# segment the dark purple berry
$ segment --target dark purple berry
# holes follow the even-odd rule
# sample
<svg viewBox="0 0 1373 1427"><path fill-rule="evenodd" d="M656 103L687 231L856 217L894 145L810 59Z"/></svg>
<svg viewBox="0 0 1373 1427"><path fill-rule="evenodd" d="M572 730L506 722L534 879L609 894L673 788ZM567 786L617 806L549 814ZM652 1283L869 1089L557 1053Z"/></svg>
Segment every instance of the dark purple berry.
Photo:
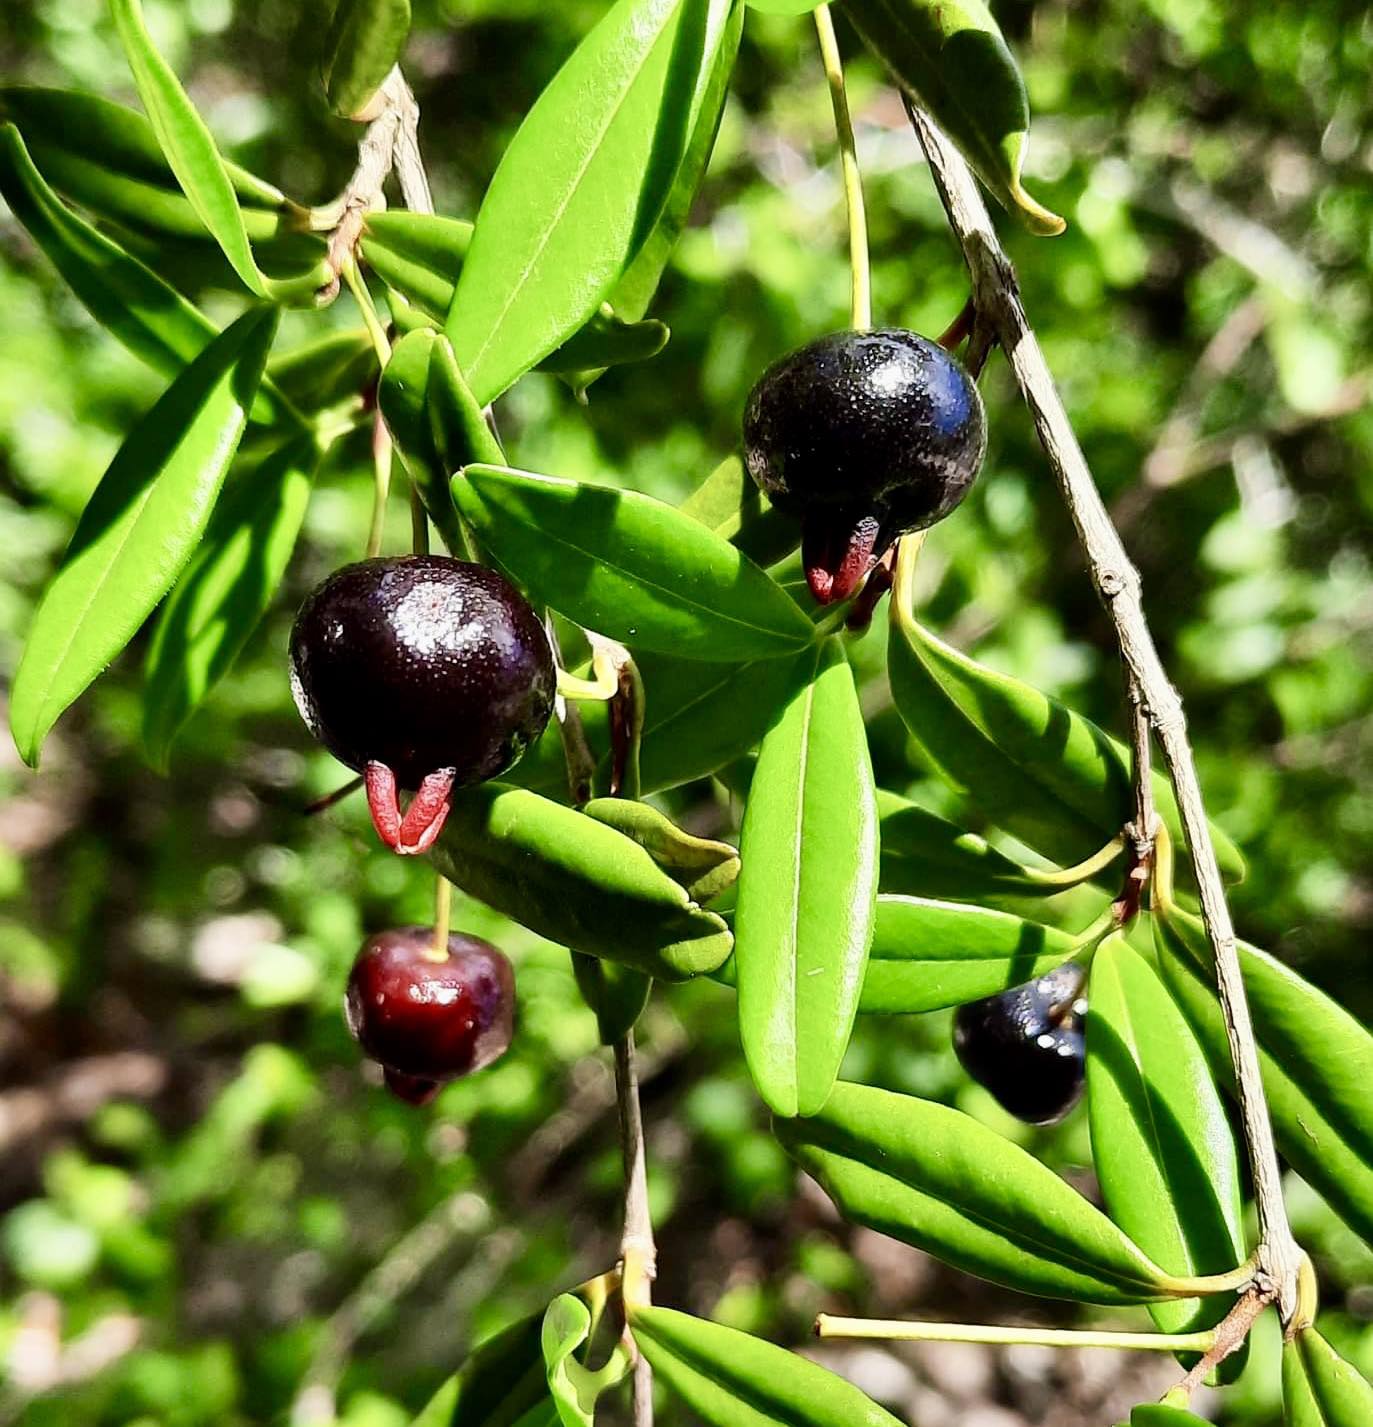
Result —
<svg viewBox="0 0 1373 1427"><path fill-rule="evenodd" d="M443 1082L484 1068L503 1054L511 1042L515 1003L514 975L509 961L497 948L482 940L459 933L449 935L446 956L436 956L432 928L408 927L383 932L367 940L356 958L346 990L345 1011L349 1028L368 1056L383 1065L387 1086L414 1105L428 1102Z"/></svg>
<svg viewBox="0 0 1373 1427"><path fill-rule="evenodd" d="M1081 1022L1087 1007L1081 996L1084 980L1083 968L1070 961L1032 982L959 1007L954 1019L954 1045L958 1058L971 1077L984 1086L1010 1114L1033 1124L1047 1124L1065 1116L1082 1094L1085 1072L1085 1043Z"/></svg>
<svg viewBox="0 0 1373 1427"><path fill-rule="evenodd" d="M902 329L839 332L824 336L781 359L764 373L749 396L743 422L745 462L752 478L777 507L802 519L802 555L811 591L821 604L847 598L899 535L933 525L961 503L982 464L986 440L985 413L976 385L959 361L932 340Z"/></svg>
<svg viewBox="0 0 1373 1427"><path fill-rule="evenodd" d="M485 781L509 769L544 729L554 704L555 672L549 643L539 618L513 585L493 570L441 556L410 556L370 560L344 567L327 578L302 604L291 637L291 684L299 710L313 733L340 761L365 774L373 818L384 841L400 852L424 851L439 833L452 789ZM403 819L396 798L397 788L418 793Z"/></svg>

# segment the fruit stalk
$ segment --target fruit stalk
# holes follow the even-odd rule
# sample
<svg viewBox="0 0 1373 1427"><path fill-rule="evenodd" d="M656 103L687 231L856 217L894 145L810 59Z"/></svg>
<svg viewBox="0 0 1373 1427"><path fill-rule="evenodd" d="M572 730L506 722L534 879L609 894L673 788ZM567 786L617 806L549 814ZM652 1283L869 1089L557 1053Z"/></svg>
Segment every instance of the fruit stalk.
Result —
<svg viewBox="0 0 1373 1427"><path fill-rule="evenodd" d="M823 1338L950 1342L990 1345L1018 1345L1172 1352L1208 1352L1216 1345L1216 1329L1184 1334L1095 1330L1070 1330L1023 1326L973 1325L950 1323L850 1318L821 1313L815 1321L815 1336Z"/></svg>
<svg viewBox="0 0 1373 1427"><path fill-rule="evenodd" d="M651 1282L656 1272L656 1250L647 1189L645 1145L639 1091L634 1036L632 1028L614 1046L615 1080L624 1167L624 1218L621 1250L622 1294L627 1313L651 1303ZM652 1369L641 1352L636 1356L633 1384L633 1427L654 1427Z"/></svg>
<svg viewBox="0 0 1373 1427"><path fill-rule="evenodd" d="M1008 359L1084 549L1095 588L1112 621L1126 667L1129 695L1147 714L1172 776L1208 935L1215 953L1219 995L1235 1070L1239 1104L1261 1228L1256 1281L1264 1299L1277 1302L1285 1325L1296 1311L1302 1251L1293 1237L1282 1196L1280 1171L1261 1078L1257 1048L1239 966L1235 936L1187 732L1182 703L1163 666L1143 612L1140 580L1110 520L1021 301L1015 270L1001 246L970 170L928 117L906 99L906 108L970 272L979 321L992 329Z"/></svg>
<svg viewBox="0 0 1373 1427"><path fill-rule="evenodd" d="M840 152L849 231L851 283L851 326L857 330L867 330L872 326L870 267L865 212L855 138L848 106L841 58L828 4L820 3L813 12L823 62L830 91Z"/></svg>

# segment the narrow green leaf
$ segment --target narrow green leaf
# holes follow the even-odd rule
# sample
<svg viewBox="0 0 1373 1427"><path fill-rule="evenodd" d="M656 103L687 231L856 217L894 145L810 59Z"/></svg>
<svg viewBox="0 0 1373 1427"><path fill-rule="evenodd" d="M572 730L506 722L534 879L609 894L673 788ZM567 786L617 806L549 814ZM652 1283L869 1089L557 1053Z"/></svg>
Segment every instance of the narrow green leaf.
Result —
<svg viewBox="0 0 1373 1427"><path fill-rule="evenodd" d="M1178 1276L1224 1274L1245 1260L1240 1174L1233 1136L1221 1097L1195 1035L1155 971L1121 936L1113 936L1098 949L1091 967L1090 1014L1086 1017L1088 1096L1094 1162L1108 1213L1156 1263ZM1231 1306L1220 1296L1153 1305L1150 1310L1160 1332L1190 1332L1216 1325Z"/></svg>
<svg viewBox="0 0 1373 1427"><path fill-rule="evenodd" d="M847 1219L895 1237L976 1275L1022 1292L1103 1304L1148 1302L1167 1296L1167 1277L1119 1228L1039 1160L974 1119L947 1106L870 1087L839 1082L818 1117L775 1122L774 1131L793 1158L819 1181Z"/></svg>
<svg viewBox="0 0 1373 1427"><path fill-rule="evenodd" d="M1038 235L1053 235L1064 231L1064 220L1043 207L1024 190L1021 175L1030 119L1027 95L1017 65L992 14L982 0L844 0L844 14L900 87L935 119L993 195Z"/></svg>
<svg viewBox="0 0 1373 1427"><path fill-rule="evenodd" d="M487 465L472 465L453 486L459 509L497 561L540 603L631 647L675 654L678 658L720 661L785 656L796 652L813 641L813 626L793 600L758 567L727 542L667 504L642 494Z"/></svg>
<svg viewBox="0 0 1373 1427"><path fill-rule="evenodd" d="M461 368L480 403L486 404L586 323L646 240L665 205L703 98L732 0L618 0L543 91L512 141L486 193L446 323Z"/></svg>
<svg viewBox="0 0 1373 1427"><path fill-rule="evenodd" d="M365 328L353 328L330 333L273 355L268 364L267 376L290 401L310 410L320 410L351 397L360 397L376 375L377 358Z"/></svg>
<svg viewBox="0 0 1373 1427"><path fill-rule="evenodd" d="M916 897L883 895L878 898L873 942L860 1002L860 1011L895 1013L921 1012L967 1003L1031 981L1069 959L1075 939L1063 931L993 909Z"/></svg>
<svg viewBox="0 0 1373 1427"><path fill-rule="evenodd" d="M722 894L737 879L740 863L736 849L729 844L687 833L659 810L646 803L615 797L593 798L581 809L585 814L616 829L643 847L660 867L681 884L694 901L705 903Z"/></svg>
<svg viewBox="0 0 1373 1427"><path fill-rule="evenodd" d="M808 13L816 7L816 0L747 0L747 6L760 12L786 16L800 16Z"/></svg>
<svg viewBox="0 0 1373 1427"><path fill-rule="evenodd" d="M456 282L471 243L473 224L464 220L400 210L390 210L369 214L359 246L364 260L390 288L397 289L411 303L441 323L451 305Z"/></svg>
<svg viewBox="0 0 1373 1427"><path fill-rule="evenodd" d="M1373 1118L1365 1091L1373 1072L1369 1032L1329 997L1265 953L1241 941L1238 950L1259 1049L1266 1098L1281 1154L1357 1232L1373 1243ZM1215 992L1209 945L1200 919L1174 907L1152 918L1163 977L1198 1034L1216 1078L1228 1089L1234 1084L1228 1043Z"/></svg>
<svg viewBox="0 0 1373 1427"><path fill-rule="evenodd" d="M888 791L878 790L882 848L880 888L883 892L973 902L995 897L1046 897L1065 890L1062 885L1046 881L997 851L982 838Z"/></svg>
<svg viewBox="0 0 1373 1427"><path fill-rule="evenodd" d="M199 542L240 439L276 328L276 310L260 308L248 311L187 366L126 439L86 507L59 570L35 614L11 695L10 722L21 757L35 767L45 737L59 716L125 646L174 581Z"/></svg>
<svg viewBox="0 0 1373 1427"><path fill-rule="evenodd" d="M603 306L579 329L537 364L538 370L567 375L647 360L660 353L669 340L670 332L665 324L654 320L626 322L619 318L608 303Z"/></svg>
<svg viewBox="0 0 1373 1427"><path fill-rule="evenodd" d="M687 221L709 164L725 107L742 34L745 6L736 2L728 13L720 43L689 141L660 217L633 261L612 288L609 299L615 311L630 322L644 317Z"/></svg>
<svg viewBox="0 0 1373 1427"><path fill-rule="evenodd" d="M1076 940L1065 932L994 909L908 896L880 895L877 900L874 933L858 1008L864 1014L912 1014L946 1008L989 996L1039 977L1071 957ZM731 986L737 979L736 959L732 957L713 976Z"/></svg>
<svg viewBox="0 0 1373 1427"><path fill-rule="evenodd" d="M219 502L191 561L165 603L153 633L145 668L143 741L151 761L164 772L176 734L214 686L227 673L270 604L291 557L307 505L319 451L312 437L304 436L287 443L240 477L230 497Z"/></svg>
<svg viewBox="0 0 1373 1427"><path fill-rule="evenodd" d="M841 1377L804 1358L748 1334L667 1308L648 1307L635 1310L630 1325L636 1343L653 1368L656 1377L698 1416L713 1427L902 1427L898 1420Z"/></svg>
<svg viewBox="0 0 1373 1427"><path fill-rule="evenodd" d="M378 403L405 470L451 555L466 557L466 545L451 492L449 459L436 442L436 425L446 425L452 387L436 378L438 348L448 346L437 334L423 329L406 334L394 346L378 387Z"/></svg>
<svg viewBox="0 0 1373 1427"><path fill-rule="evenodd" d="M28 140L35 164L57 189L99 217L141 232L190 240L206 240L209 236L196 210L178 187L165 187L124 174L116 173L85 156L48 143L45 137ZM292 233L302 242L313 241L316 258L326 253L323 238L302 233L285 210L243 209L244 228L252 242L267 243Z"/></svg>
<svg viewBox="0 0 1373 1427"><path fill-rule="evenodd" d="M1291 1341L1284 1344L1282 1368L1283 1402L1287 1427L1366 1427L1373 1419L1373 1387L1347 1362L1340 1357L1314 1328L1305 1328Z"/></svg>
<svg viewBox="0 0 1373 1427"><path fill-rule="evenodd" d="M367 109L385 79L399 59L410 30L411 10L409 0L339 0L326 42L325 87L331 110L344 118L368 117Z"/></svg>
<svg viewBox="0 0 1373 1427"><path fill-rule="evenodd" d="M541 1412L540 1422L556 1421L556 1413L548 1392L542 1349L543 1310L517 1321L475 1348L459 1372L442 1386L411 1427L513 1427L531 1412Z"/></svg>
<svg viewBox="0 0 1373 1427"><path fill-rule="evenodd" d="M837 1076L857 1011L872 934L877 882L878 832L872 767L852 672L836 639L817 647L813 678L799 690L763 742L741 829L741 869L735 927L740 1032L746 1061L759 1094L778 1116L813 1115L824 1103Z"/></svg>
<svg viewBox="0 0 1373 1427"><path fill-rule="evenodd" d="M976 662L931 635L899 600L893 602L888 668L894 699L908 730L940 773L1010 832L1065 866L1084 860L1119 834L1133 807L1129 754L1124 745L1057 700ZM1177 804L1166 778L1154 776L1156 808L1179 845L1183 841ZM1243 876L1243 860L1231 841L1213 825L1212 832L1222 869L1231 879Z"/></svg>
<svg viewBox="0 0 1373 1427"><path fill-rule="evenodd" d="M0 191L18 219L96 319L134 353L165 376L172 377L201 352L215 334L213 323L133 256L64 207L33 164L18 130L11 124L0 125Z"/></svg>
<svg viewBox="0 0 1373 1427"><path fill-rule="evenodd" d="M735 545L762 566L774 564L795 550L799 542L799 523L774 509L746 471L740 457L736 454L727 457L683 503L680 509Z"/></svg>
<svg viewBox="0 0 1373 1427"><path fill-rule="evenodd" d="M43 146L81 157L109 173L131 177L163 189L175 189L178 183L144 114L92 93L37 86L0 85L0 119L10 119ZM241 202L258 209L275 210L292 207L284 194L275 186L227 160L224 167Z"/></svg>
<svg viewBox="0 0 1373 1427"><path fill-rule="evenodd" d="M234 188L211 134L165 60L157 52L143 18L141 0L110 0L111 11L140 96L159 144L184 193L246 287L256 295L266 297L267 288L255 262Z"/></svg>
<svg viewBox="0 0 1373 1427"><path fill-rule="evenodd" d="M432 859L439 870L459 887L547 939L573 950L618 961L669 982L713 971L728 956L732 937L720 917L697 906L678 882L666 874L639 844L596 820L523 789L488 784L458 794Z"/></svg>

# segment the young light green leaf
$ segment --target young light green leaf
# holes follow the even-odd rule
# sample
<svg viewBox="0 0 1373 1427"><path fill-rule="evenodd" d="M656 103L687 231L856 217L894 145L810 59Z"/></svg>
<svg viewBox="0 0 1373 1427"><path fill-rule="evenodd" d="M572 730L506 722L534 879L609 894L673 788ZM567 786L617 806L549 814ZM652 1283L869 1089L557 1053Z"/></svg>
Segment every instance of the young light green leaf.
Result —
<svg viewBox="0 0 1373 1427"><path fill-rule="evenodd" d="M1364 1427L1373 1420L1373 1388L1354 1367L1340 1357L1314 1328L1308 1327L1284 1344L1282 1367L1283 1405L1287 1427Z"/></svg>
<svg viewBox="0 0 1373 1427"><path fill-rule="evenodd" d="M585 324L642 246L664 208L703 99L732 0L618 0L544 90L512 140L485 196L446 324L459 364L479 402L486 404Z"/></svg>
<svg viewBox="0 0 1373 1427"><path fill-rule="evenodd" d="M339 0L325 45L325 89L331 109L343 118L369 118L368 110L384 80L399 59L409 32L411 20L410 0Z"/></svg>
<svg viewBox="0 0 1373 1427"><path fill-rule="evenodd" d="M127 643L171 585L199 543L243 430L276 328L276 310L258 308L245 313L182 372L126 439L86 507L58 572L36 612L10 698L11 727L22 758L35 767L42 743L55 721Z"/></svg>
<svg viewBox="0 0 1373 1427"><path fill-rule="evenodd" d="M852 1031L871 943L877 883L878 832L873 774L852 672L837 639L816 648L813 678L797 692L763 742L740 833L742 866L735 920L735 963L739 997L739 1023L745 1058L759 1095L778 1116L810 1115L820 1109L833 1086Z"/></svg>
<svg viewBox="0 0 1373 1427"><path fill-rule="evenodd" d="M593 798L581 809L585 814L616 829L643 847L668 874L678 881L695 901L704 904L723 892L737 880L740 864L736 849L726 843L689 834L658 809L644 802L615 797Z"/></svg>
<svg viewBox="0 0 1373 1427"><path fill-rule="evenodd" d="M306 509L319 450L311 436L302 436L285 444L241 476L234 491L217 506L193 558L164 605L151 640L145 670L143 740L151 762L165 772L175 735L231 666L268 607L289 562Z"/></svg>
<svg viewBox="0 0 1373 1427"><path fill-rule="evenodd" d="M548 1384L562 1427L593 1427L597 1401L603 1392L623 1380L629 1369L629 1357L623 1346L617 1345L607 1362L594 1372L577 1360L576 1352L586 1344L593 1330L592 1314L582 1299L571 1294L562 1294L553 1300L546 1311L542 1331L542 1345Z"/></svg>
<svg viewBox="0 0 1373 1427"><path fill-rule="evenodd" d="M140 95L159 144L184 193L246 287L258 297L268 296L268 289L254 259L234 188L211 134L170 68L157 50L144 22L141 0L110 0L111 10Z"/></svg>
<svg viewBox="0 0 1373 1427"><path fill-rule="evenodd" d="M1082 861L1119 834L1133 807L1129 752L1122 744L1054 698L976 662L934 637L912 616L906 595L893 599L888 671L897 708L910 733L943 776L977 803L1005 829L1066 866ZM1182 837L1177 804L1166 778L1154 776L1156 809L1179 844ZM1212 827L1222 870L1233 879L1243 875L1243 860L1231 841Z"/></svg>
<svg viewBox="0 0 1373 1427"><path fill-rule="evenodd" d="M532 1412L540 1425L557 1420L549 1393L542 1350L543 1310L517 1321L475 1348L459 1372L443 1385L410 1427L514 1427Z"/></svg>
<svg viewBox="0 0 1373 1427"><path fill-rule="evenodd" d="M799 542L799 526L795 519L784 515L773 507L746 471L740 457L736 454L727 457L683 503L680 509L729 541L762 566L774 564L795 550Z"/></svg>
<svg viewBox="0 0 1373 1427"><path fill-rule="evenodd" d="M785 657L813 642L813 626L793 600L760 569L730 544L669 505L640 493L481 464L470 466L453 485L459 509L492 555L536 601L633 648L675 654L678 658L720 661Z"/></svg>
<svg viewBox="0 0 1373 1427"><path fill-rule="evenodd" d="M1373 1127L1366 1095L1360 1092L1373 1075L1369 1033L1338 1004L1270 956L1241 941L1238 950L1255 1029L1268 1107L1281 1153L1354 1229L1373 1243L1373 1156L1369 1147ZM1208 940L1200 920L1175 907L1152 918L1161 972L1204 1046L1214 1076L1229 1089L1234 1083L1227 1037L1216 997Z"/></svg>
<svg viewBox="0 0 1373 1427"><path fill-rule="evenodd" d="M983 0L845 0L844 13L872 52L885 66L896 83L939 123L992 194L1038 235L1053 235L1064 231L1064 220L1041 205L1024 190L1021 173L1029 126L1029 107L1023 80L998 25Z"/></svg>
<svg viewBox="0 0 1373 1427"><path fill-rule="evenodd" d="M1164 1403L1151 1403L1136 1406L1131 1413L1129 1427L1209 1427L1205 1420L1182 1408Z"/></svg>
<svg viewBox="0 0 1373 1427"><path fill-rule="evenodd" d="M633 1312L630 1326L636 1343L654 1370L655 1376L693 1412L712 1427L902 1427L898 1420L851 1384L817 1364L743 1332L666 1308L644 1307Z"/></svg>
<svg viewBox="0 0 1373 1427"><path fill-rule="evenodd" d="M697 906L678 882L666 874L639 844L590 817L523 789L487 784L456 795L443 833L431 856L438 869L459 887L547 939L573 950L618 961L669 982L714 971L730 953L731 935L720 917Z"/></svg>
<svg viewBox="0 0 1373 1427"><path fill-rule="evenodd" d="M847 1219L900 1239L966 1271L1021 1292L1105 1304L1148 1302L1169 1296L1169 1279L1119 1228L1038 1159L969 1116L947 1106L862 1085L839 1082L816 1118L776 1121L774 1131L792 1157L820 1183Z"/></svg>
<svg viewBox="0 0 1373 1427"><path fill-rule="evenodd" d="M633 322L645 316L672 253L684 229L709 164L720 125L739 48L745 16L745 5L735 2L725 21L724 29L687 148L658 221L630 265L611 290L609 300L618 315Z"/></svg>
<svg viewBox="0 0 1373 1427"><path fill-rule="evenodd" d="M1224 1274L1245 1260L1240 1175L1233 1136L1220 1094L1195 1035L1156 972L1117 934L1106 941L1092 959L1089 1014L1086 1019L1088 1096L1094 1161L1108 1213L1154 1261L1177 1275ZM1153 1305L1150 1311L1161 1332L1191 1332L1218 1324L1230 1305L1219 1296Z"/></svg>

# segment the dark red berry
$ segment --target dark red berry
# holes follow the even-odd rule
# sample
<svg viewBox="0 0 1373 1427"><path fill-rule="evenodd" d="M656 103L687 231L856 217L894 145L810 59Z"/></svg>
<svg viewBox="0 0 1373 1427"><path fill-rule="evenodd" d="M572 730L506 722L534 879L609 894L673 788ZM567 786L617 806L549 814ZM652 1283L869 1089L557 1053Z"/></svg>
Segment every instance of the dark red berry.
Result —
<svg viewBox="0 0 1373 1427"><path fill-rule="evenodd" d="M1080 999L1084 981L1084 969L1070 961L1030 983L960 1007L954 1019L954 1046L959 1059L971 1077L984 1086L1010 1114L1031 1123L1046 1124L1064 1117L1082 1094L1085 1072L1085 1044L1081 1023L1087 1005Z"/></svg>
<svg viewBox="0 0 1373 1427"><path fill-rule="evenodd" d="M802 520L802 555L812 593L821 604L847 598L899 535L934 524L961 503L982 464L986 440L985 414L977 387L959 361L936 343L904 329L835 332L806 345L769 367L752 390L744 414L744 452L748 472L776 507Z"/></svg>
<svg viewBox="0 0 1373 1427"><path fill-rule="evenodd" d="M368 1056L383 1065L388 1086L402 1098L418 1105L427 1102L444 1082L486 1067L506 1052L512 1038L515 1001L514 975L509 961L497 948L482 940L459 933L449 935L447 957L435 959L432 928L408 927L383 932L367 940L355 960L346 991L345 1012L349 1028Z"/></svg>
<svg viewBox="0 0 1373 1427"><path fill-rule="evenodd" d="M422 851L434 841L446 815L450 790L493 778L513 765L546 725L555 699L555 671L549 643L538 616L514 587L493 570L441 556L408 556L371 560L344 567L327 578L302 604L291 637L292 686L298 708L313 733L340 761L364 773L374 821L385 843L401 852ZM403 818L397 802L397 788L418 794Z"/></svg>

